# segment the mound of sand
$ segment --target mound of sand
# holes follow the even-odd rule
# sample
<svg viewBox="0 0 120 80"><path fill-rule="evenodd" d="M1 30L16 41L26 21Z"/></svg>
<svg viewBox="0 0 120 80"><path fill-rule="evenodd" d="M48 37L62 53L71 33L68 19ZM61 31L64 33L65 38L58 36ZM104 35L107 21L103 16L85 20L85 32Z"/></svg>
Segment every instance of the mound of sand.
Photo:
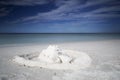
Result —
<svg viewBox="0 0 120 80"><path fill-rule="evenodd" d="M35 53L22 55L16 56L14 57L13 61L18 63L22 65L33 67L40 67L52 69L82 69L90 66L92 60L91 59L86 53L72 50L67 50L61 49L57 46L55 45L52 45L48 46L48 48L41 51L43 52L39 53Z"/></svg>

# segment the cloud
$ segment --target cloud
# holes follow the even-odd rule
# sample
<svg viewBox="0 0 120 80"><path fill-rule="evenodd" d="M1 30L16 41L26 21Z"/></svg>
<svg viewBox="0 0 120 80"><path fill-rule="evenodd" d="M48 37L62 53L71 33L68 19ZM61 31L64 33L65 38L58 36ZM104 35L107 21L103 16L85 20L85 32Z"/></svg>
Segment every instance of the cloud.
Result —
<svg viewBox="0 0 120 80"><path fill-rule="evenodd" d="M118 17L119 19L120 15L119 13L120 9L120 6L119 5L117 6L112 6L99 8L90 12L86 13L86 17L93 18L100 18L98 19L105 18L103 19L108 18L117 18Z"/></svg>
<svg viewBox="0 0 120 80"><path fill-rule="evenodd" d="M19 20L17 21L23 21L23 22L27 21L36 22L40 22L55 21L62 21L67 20L65 21L69 20L67 21L76 20L83 20L87 19L85 20L92 19L90 20L95 19L101 20L105 19L117 17L120 17L119 13L116 12L119 12L120 10L120 6L118 5L114 5L120 3L120 1L118 0L56 0L55 3L56 6L58 6L58 8L50 11L48 12L41 13L41 12L33 16L26 17ZM94 9L91 8L95 7L94 8ZM115 13L113 13L114 11Z"/></svg>
<svg viewBox="0 0 120 80"><path fill-rule="evenodd" d="M6 9L8 8L3 7L1 8L0 9L0 17L2 17L7 16L10 12L10 10Z"/></svg>
<svg viewBox="0 0 120 80"><path fill-rule="evenodd" d="M48 3L53 0L1 0L0 3L0 4L5 5L15 5L24 6L29 5L27 6L36 5L47 4Z"/></svg>

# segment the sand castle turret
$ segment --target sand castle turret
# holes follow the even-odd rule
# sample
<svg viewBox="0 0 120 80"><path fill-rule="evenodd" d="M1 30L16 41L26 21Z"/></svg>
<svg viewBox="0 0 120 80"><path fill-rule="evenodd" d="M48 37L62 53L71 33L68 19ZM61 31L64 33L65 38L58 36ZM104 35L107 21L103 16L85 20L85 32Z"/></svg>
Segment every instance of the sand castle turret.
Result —
<svg viewBox="0 0 120 80"><path fill-rule="evenodd" d="M70 63L72 61L72 57L68 56L70 55L65 54L65 52L56 45L52 45L48 46L48 48L43 50L40 54L38 58L43 61L50 63Z"/></svg>

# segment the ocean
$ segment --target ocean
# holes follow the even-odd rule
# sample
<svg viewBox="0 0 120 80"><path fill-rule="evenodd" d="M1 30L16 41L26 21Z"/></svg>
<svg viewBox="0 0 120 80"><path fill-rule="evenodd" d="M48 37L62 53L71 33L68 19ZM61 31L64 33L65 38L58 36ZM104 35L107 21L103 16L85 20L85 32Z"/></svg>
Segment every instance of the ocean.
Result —
<svg viewBox="0 0 120 80"><path fill-rule="evenodd" d="M116 40L120 39L120 34L0 34L0 45L11 44L32 44L30 43L35 44L54 44L61 43L76 42L80 42L84 41L82 42L89 41L94 41L109 40L113 40L118 39Z"/></svg>

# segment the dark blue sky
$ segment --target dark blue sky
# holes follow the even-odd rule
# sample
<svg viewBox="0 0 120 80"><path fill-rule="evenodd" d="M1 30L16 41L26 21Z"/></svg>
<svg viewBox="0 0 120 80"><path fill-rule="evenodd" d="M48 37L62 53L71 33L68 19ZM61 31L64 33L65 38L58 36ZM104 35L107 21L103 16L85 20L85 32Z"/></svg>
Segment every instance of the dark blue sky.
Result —
<svg viewBox="0 0 120 80"><path fill-rule="evenodd" d="M120 33L120 0L0 0L0 33Z"/></svg>

